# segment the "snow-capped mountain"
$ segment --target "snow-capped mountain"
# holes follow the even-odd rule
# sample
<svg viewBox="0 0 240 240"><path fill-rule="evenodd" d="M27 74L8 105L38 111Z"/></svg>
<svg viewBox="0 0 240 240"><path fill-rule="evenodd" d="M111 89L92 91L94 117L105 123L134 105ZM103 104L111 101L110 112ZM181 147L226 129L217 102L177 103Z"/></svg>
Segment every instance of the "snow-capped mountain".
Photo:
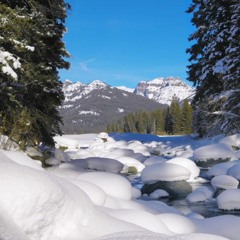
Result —
<svg viewBox="0 0 240 240"><path fill-rule="evenodd" d="M63 90L65 97L64 103L60 109L60 114L62 115L64 124L63 129L64 132L70 134L76 133L91 132L104 131L107 125L117 119L122 117L128 113L142 110L149 111L165 107L165 105L157 103L157 102L124 90L119 89L115 87L112 87L99 80L95 80L89 84L85 84L80 82L73 82L66 80L63 84Z"/></svg>
<svg viewBox="0 0 240 240"><path fill-rule="evenodd" d="M149 81L143 81L139 82L139 83L134 91L135 94L143 96L150 99L154 100L159 103L170 105L173 97L177 97L179 101L180 102L187 98L191 101L191 100L195 94L195 89L189 86L185 83L179 78L170 77L164 78L160 77Z"/></svg>

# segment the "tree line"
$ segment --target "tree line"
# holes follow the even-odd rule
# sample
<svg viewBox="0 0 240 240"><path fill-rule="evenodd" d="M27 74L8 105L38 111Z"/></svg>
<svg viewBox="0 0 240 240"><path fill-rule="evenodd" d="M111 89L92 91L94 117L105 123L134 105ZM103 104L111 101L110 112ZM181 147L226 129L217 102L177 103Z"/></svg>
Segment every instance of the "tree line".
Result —
<svg viewBox="0 0 240 240"><path fill-rule="evenodd" d="M176 99L173 99L171 105L166 109L159 109L151 112L141 111L135 113L131 113L127 114L124 118L118 120L108 125L106 131L111 132L132 132L136 133L157 134L188 134L192 133L192 119L193 113L192 108L187 99L183 103L182 108Z"/></svg>

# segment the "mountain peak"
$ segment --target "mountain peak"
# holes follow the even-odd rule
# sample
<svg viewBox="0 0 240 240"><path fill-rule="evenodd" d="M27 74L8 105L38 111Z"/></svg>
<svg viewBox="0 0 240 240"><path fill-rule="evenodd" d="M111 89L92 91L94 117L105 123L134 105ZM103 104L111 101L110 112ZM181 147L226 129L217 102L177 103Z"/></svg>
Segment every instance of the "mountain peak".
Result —
<svg viewBox="0 0 240 240"><path fill-rule="evenodd" d="M108 85L100 80L96 80L92 81L92 82L88 84L88 87L92 88L90 87L95 88L100 88L108 86Z"/></svg>
<svg viewBox="0 0 240 240"><path fill-rule="evenodd" d="M154 100L157 102L170 105L173 97L176 95L180 102L187 98L191 98L195 93L195 89L189 86L185 83L184 83L182 79L178 77L168 77L166 78L160 77L152 80L146 81L141 81L137 86L134 92L136 94L141 95Z"/></svg>

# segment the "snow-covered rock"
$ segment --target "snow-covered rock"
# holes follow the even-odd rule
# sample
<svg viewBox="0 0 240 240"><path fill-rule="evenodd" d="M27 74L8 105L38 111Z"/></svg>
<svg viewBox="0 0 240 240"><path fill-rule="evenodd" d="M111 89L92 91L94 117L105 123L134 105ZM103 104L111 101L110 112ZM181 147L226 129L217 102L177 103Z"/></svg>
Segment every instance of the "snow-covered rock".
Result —
<svg viewBox="0 0 240 240"><path fill-rule="evenodd" d="M190 178L191 174L191 172L189 170L182 166L171 163L158 163L160 164L155 164L148 166L142 170L141 178L143 182L162 181L176 181L187 180Z"/></svg>
<svg viewBox="0 0 240 240"><path fill-rule="evenodd" d="M180 157L176 157L174 158L169 160L165 163L170 163L178 165L183 167L189 170L191 173L189 180L191 181L195 179L195 178L199 176L200 170L197 166L193 161L186 158Z"/></svg>
<svg viewBox="0 0 240 240"><path fill-rule="evenodd" d="M213 144L201 147L194 150L193 155L194 160L199 164L211 164L209 165L215 164L222 161L227 161L234 157L234 152L230 146L226 144L222 143L215 143L217 144Z"/></svg>
<svg viewBox="0 0 240 240"><path fill-rule="evenodd" d="M218 207L219 209L228 210L240 209L240 189L230 189L223 191L217 198Z"/></svg>
<svg viewBox="0 0 240 240"><path fill-rule="evenodd" d="M191 193L187 196L186 200L189 202L193 203L198 202L202 202L207 200L211 198L212 197L214 192L212 188L205 186L201 186L196 189Z"/></svg>
<svg viewBox="0 0 240 240"><path fill-rule="evenodd" d="M228 175L227 172L228 174L228 169L229 169L233 166L239 163L240 163L240 161L230 161L228 162L220 163L213 166L207 171L207 176L211 177L221 175Z"/></svg>
<svg viewBox="0 0 240 240"><path fill-rule="evenodd" d="M116 160L108 158L92 157L84 159L77 159L64 163L59 166L61 168L68 168L77 170L80 168L85 169L89 169L101 171L104 171L112 173L117 173L121 172L124 166L122 163Z"/></svg>
<svg viewBox="0 0 240 240"><path fill-rule="evenodd" d="M217 175L219 176L215 176L211 181L211 183L214 188L215 189L219 188L224 189L236 189L238 187L239 183L239 181L233 177L226 175Z"/></svg>
<svg viewBox="0 0 240 240"><path fill-rule="evenodd" d="M238 180L240 180L240 163L234 165L228 169L227 174L237 179Z"/></svg>
<svg viewBox="0 0 240 240"><path fill-rule="evenodd" d="M150 198L154 199L158 199L162 197L168 197L169 195L166 191L161 189L158 189L156 190L149 195Z"/></svg>
<svg viewBox="0 0 240 240"><path fill-rule="evenodd" d="M151 156L147 158L143 163L146 167L147 166L158 163L163 163L167 161L167 159L160 156Z"/></svg>

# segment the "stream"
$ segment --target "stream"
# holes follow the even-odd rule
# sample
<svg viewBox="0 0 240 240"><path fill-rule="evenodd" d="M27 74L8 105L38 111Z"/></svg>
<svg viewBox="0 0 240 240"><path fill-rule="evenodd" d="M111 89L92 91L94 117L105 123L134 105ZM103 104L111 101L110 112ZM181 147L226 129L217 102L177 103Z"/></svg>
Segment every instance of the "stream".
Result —
<svg viewBox="0 0 240 240"><path fill-rule="evenodd" d="M216 199L213 198L209 200L202 202L190 203L186 201L186 197L169 197L165 198L159 198L159 201L161 201L174 208L179 210L185 214L194 213L200 214L201 215L206 218L229 214L231 215L240 216L240 211L236 210L228 211L218 209L217 203ZM141 189L144 184L141 181L141 179L139 175L132 175L128 177L133 187L135 187L139 189ZM211 182L203 182L205 183L197 182L190 183L192 189L195 189L202 186L211 186ZM145 198L144 198L142 199L147 200L149 200ZM151 199L149 198L150 201Z"/></svg>

